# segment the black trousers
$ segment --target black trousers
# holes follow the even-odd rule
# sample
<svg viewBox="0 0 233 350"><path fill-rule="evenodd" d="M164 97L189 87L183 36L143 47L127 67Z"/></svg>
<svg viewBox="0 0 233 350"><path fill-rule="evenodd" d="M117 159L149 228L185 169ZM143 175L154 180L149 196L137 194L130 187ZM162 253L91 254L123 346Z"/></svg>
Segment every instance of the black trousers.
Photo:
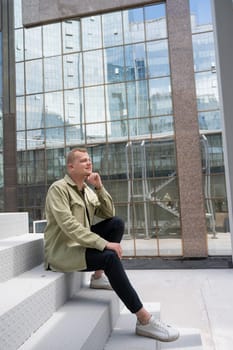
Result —
<svg viewBox="0 0 233 350"><path fill-rule="evenodd" d="M142 304L135 290L131 284L127 276L121 261L115 252L111 250L107 249L100 251L95 249L87 248L86 253L87 271L103 270L108 278L111 285L113 289L128 309L133 313L135 313L141 309ZM115 242L120 243L124 232L124 223L119 217L114 217L109 219L101 221L101 222L91 227L91 230L102 237L110 242Z"/></svg>

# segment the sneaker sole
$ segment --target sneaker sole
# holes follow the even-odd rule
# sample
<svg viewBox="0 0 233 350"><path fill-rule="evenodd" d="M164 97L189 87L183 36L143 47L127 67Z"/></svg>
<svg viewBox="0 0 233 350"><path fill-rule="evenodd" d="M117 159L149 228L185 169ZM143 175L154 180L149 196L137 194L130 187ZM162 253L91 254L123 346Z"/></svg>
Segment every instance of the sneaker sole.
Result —
<svg viewBox="0 0 233 350"><path fill-rule="evenodd" d="M179 337L179 333L178 335L168 339L165 339L158 336L156 336L148 332L140 330L136 330L136 334L140 336L148 337L162 342L171 342L177 340Z"/></svg>

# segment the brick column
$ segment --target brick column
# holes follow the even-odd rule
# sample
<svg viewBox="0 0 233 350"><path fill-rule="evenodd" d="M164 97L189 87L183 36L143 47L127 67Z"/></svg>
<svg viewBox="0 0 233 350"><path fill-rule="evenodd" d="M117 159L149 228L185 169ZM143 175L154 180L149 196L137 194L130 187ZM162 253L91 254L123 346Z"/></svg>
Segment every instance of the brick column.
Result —
<svg viewBox="0 0 233 350"><path fill-rule="evenodd" d="M173 104L176 151L179 189L180 203L181 227L183 239L183 253L184 257L203 257L207 256L207 241L205 211L202 178L202 172L199 129L198 123L193 63L192 42L190 20L189 5L188 0L167 0L167 9L168 31L171 71Z"/></svg>

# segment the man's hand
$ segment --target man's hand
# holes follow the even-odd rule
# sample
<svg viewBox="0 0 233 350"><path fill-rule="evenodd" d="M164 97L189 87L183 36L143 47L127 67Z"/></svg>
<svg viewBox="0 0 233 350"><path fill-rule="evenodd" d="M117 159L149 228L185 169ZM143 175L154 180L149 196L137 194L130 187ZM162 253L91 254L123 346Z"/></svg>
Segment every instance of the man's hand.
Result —
<svg viewBox="0 0 233 350"><path fill-rule="evenodd" d="M102 187L102 183L100 175L96 172L94 172L90 174L86 179L87 182L92 185L97 189L100 189Z"/></svg>
<svg viewBox="0 0 233 350"><path fill-rule="evenodd" d="M120 244L118 243L112 242L108 242L105 247L107 249L109 249L115 251L119 258L120 260L122 257L122 248Z"/></svg>

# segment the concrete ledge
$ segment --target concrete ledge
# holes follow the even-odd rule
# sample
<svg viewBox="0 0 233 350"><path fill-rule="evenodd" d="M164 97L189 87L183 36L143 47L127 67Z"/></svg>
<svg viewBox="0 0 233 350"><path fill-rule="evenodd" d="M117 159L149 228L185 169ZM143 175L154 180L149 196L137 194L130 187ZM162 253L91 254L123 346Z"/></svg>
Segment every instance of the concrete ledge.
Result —
<svg viewBox="0 0 233 350"><path fill-rule="evenodd" d="M71 350L103 350L104 346L119 315L119 301L116 295L111 291L92 290L88 288L82 288L78 294L74 296L63 306L24 344L20 348L20 350L49 350L51 349L62 350L66 349Z"/></svg>
<svg viewBox="0 0 233 350"><path fill-rule="evenodd" d="M70 296L81 287L83 275L82 273L71 273L67 274L45 271L42 265L1 284L0 285L0 294L1 298L0 311L0 349L17 349L21 345L45 322L50 318L57 309L63 305Z"/></svg>
<svg viewBox="0 0 233 350"><path fill-rule="evenodd" d="M24 234L26 235L17 236L4 239L0 241L0 262L1 260L0 269L0 283L14 277L42 263L43 259L43 250L44 246L43 241L43 234Z"/></svg>

